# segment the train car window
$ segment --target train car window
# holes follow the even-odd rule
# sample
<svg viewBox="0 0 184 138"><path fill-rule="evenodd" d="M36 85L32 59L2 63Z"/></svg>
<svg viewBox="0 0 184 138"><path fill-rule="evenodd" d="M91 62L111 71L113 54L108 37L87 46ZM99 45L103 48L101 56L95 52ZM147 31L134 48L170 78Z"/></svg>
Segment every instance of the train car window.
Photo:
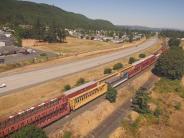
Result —
<svg viewBox="0 0 184 138"><path fill-rule="evenodd" d="M2 123L0 123L0 130L2 127Z"/></svg>

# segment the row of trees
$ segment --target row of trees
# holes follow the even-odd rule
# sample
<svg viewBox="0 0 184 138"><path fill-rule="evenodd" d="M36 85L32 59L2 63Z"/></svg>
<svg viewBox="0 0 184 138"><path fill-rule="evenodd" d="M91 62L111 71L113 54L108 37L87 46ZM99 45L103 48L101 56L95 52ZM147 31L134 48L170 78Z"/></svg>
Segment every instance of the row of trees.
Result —
<svg viewBox="0 0 184 138"><path fill-rule="evenodd" d="M153 70L154 73L162 77L165 77L169 79L181 79L184 74L184 52L182 48L180 46L180 41L179 39L171 38L169 41L169 45L170 49L165 53L161 55L156 64L154 69Z"/></svg>
<svg viewBox="0 0 184 138"><path fill-rule="evenodd" d="M24 27L16 26L14 27L15 31L15 36L17 40L19 45L21 44L21 39L25 38L29 38L36 39L40 41L46 41L50 43L57 42L61 43L65 41L67 33L66 32L60 25L55 24L55 22L53 22L51 26L50 24L49 26L42 23L41 23L39 19L37 19L37 20L32 26L28 26Z"/></svg>
<svg viewBox="0 0 184 138"><path fill-rule="evenodd" d="M170 30L164 30L160 32L160 36L164 37L175 38L184 38L184 31Z"/></svg>

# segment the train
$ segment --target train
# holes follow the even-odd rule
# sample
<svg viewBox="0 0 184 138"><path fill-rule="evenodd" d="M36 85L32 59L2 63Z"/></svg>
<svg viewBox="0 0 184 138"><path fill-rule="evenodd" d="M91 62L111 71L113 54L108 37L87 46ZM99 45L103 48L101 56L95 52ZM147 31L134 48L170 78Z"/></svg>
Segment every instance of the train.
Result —
<svg viewBox="0 0 184 138"><path fill-rule="evenodd" d="M99 80L93 81L91 81L87 83L67 91L61 96L48 100L35 106L33 106L23 111L17 113L6 118L0 120L0 137L7 137L13 133L24 127L28 125L34 125L40 128L43 128L56 121L70 114L74 111L95 99L102 95L106 93L108 89L108 85L110 85L115 88L136 75L150 66L155 63L159 56L163 53L164 49L160 49L153 54L136 62L117 72L107 76Z"/></svg>

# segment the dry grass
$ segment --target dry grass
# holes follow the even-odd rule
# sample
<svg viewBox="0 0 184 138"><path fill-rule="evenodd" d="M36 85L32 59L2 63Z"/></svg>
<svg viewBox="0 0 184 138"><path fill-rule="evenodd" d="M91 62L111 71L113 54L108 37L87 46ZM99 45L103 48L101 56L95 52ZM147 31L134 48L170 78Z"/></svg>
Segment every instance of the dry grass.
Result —
<svg viewBox="0 0 184 138"><path fill-rule="evenodd" d="M142 138L179 138L183 138L184 134L184 124L183 122L184 118L183 113L184 115L184 100L175 93L159 94L157 92L157 94L153 96L155 100L158 100L164 102L162 103L161 104L162 108L164 109L167 114L164 113L164 119L161 115L161 119L160 123L152 123L148 125L146 122L143 123L139 129L139 136ZM181 103L181 108L180 110L176 110L173 106L175 105L173 104L179 103L177 102ZM165 118L167 115L167 119ZM165 120L162 120L163 119Z"/></svg>
<svg viewBox="0 0 184 138"><path fill-rule="evenodd" d="M63 88L65 84L67 84L74 85L75 83L81 76L87 80L92 80L97 79L103 77L103 72L104 68L108 67L112 67L115 63L120 62L124 64L126 64L128 61L128 57L126 58L120 59L110 63L85 71L81 72L71 75L64 77L62 77L62 79L53 80L36 86L26 89L18 91L14 93L4 96L0 97L0 116L9 115L16 111L18 111L34 105L41 102L54 97L57 96L61 95L63 92ZM147 55L152 52L158 49L159 45L156 45L153 49L153 47L146 50L144 53ZM137 53L133 55L131 55L137 58L139 54Z"/></svg>
<svg viewBox="0 0 184 138"><path fill-rule="evenodd" d="M39 44L39 46L30 45L27 47L30 47L41 50L46 51L57 53L63 53L68 55L79 54L83 53L96 51L100 50L116 48L121 47L121 48L131 46L131 44L126 44L128 43L122 44L116 44L104 42L97 41L91 40L78 39L78 38L67 37L66 42L67 43L58 43L48 44L44 43L43 45L41 44ZM135 42L134 43L135 45Z"/></svg>

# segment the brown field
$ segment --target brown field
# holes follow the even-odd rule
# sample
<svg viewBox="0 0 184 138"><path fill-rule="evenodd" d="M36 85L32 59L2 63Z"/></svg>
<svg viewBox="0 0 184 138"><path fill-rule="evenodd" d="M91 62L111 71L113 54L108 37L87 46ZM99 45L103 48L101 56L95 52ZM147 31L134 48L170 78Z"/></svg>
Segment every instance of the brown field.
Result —
<svg viewBox="0 0 184 138"><path fill-rule="evenodd" d="M136 44L137 42L130 43L116 44L110 43L91 40L78 39L78 38L67 37L66 39L66 43L55 43L51 44L45 43L39 43L38 46L35 46L32 41L36 41L34 40L23 40L23 46L27 47L31 47L40 50L52 52L60 54L61 52L64 55L71 55L75 54L77 55L83 53L91 52L96 51L115 48L125 48L131 46L133 45L131 44ZM145 40L146 39L142 39L141 42Z"/></svg>
<svg viewBox="0 0 184 138"><path fill-rule="evenodd" d="M17 112L21 110L29 107L51 98L61 95L63 92L63 88L65 84L69 84L73 86L75 83L81 76L87 80L92 80L100 78L104 76L103 73L104 68L108 67L112 67L115 63L120 62L124 64L124 65L127 64L128 60L128 56L127 58L121 59L118 60L89 70L81 72L71 75L64 77L61 79L54 80L29 88L17 91L8 95L0 97L0 116L10 115L11 114L16 111ZM154 51L160 47L160 45L159 44L154 47L148 49L143 52L144 53L147 55ZM140 53L135 53L137 54L131 55L137 58L139 54Z"/></svg>

